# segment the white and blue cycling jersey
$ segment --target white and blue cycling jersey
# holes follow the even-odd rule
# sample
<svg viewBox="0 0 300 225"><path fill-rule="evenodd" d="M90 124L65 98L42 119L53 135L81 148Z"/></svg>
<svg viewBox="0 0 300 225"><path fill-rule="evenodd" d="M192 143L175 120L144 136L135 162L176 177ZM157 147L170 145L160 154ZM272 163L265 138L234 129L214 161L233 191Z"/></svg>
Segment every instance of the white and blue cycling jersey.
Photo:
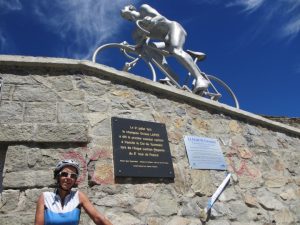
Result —
<svg viewBox="0 0 300 225"><path fill-rule="evenodd" d="M70 194L65 197L63 204L62 204L60 196L54 192L45 192L43 193L44 197L44 203L45 207L44 216L44 224L47 225L77 225L79 224L80 216L80 204L78 191L71 191Z"/></svg>

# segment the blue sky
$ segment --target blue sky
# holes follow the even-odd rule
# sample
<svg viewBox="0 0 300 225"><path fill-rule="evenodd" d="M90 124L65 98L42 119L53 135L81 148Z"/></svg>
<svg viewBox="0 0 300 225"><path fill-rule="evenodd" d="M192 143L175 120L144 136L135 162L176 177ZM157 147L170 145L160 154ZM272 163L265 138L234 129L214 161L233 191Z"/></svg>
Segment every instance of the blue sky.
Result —
<svg viewBox="0 0 300 225"><path fill-rule="evenodd" d="M242 109L257 114L279 116L300 117L300 20L300 0L187 0L183 1L167 0L160 1L93 0L0 0L0 54L37 56L60 57L79 59L90 59L93 52L97 46L109 42L120 42L124 40L132 43L131 34L134 25L120 17L120 9L129 2L137 7L146 2L155 8L163 15L182 24L188 34L184 48L207 53L207 59L199 65L204 72L216 75L227 83L234 91L238 97Z"/></svg>

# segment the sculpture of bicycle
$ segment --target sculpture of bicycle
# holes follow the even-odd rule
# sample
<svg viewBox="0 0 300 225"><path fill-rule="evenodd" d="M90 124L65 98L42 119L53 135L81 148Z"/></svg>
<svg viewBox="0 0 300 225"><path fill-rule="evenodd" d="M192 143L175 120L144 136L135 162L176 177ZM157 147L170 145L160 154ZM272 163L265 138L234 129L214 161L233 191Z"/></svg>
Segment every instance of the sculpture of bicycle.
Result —
<svg viewBox="0 0 300 225"><path fill-rule="evenodd" d="M149 69L149 73L146 78L156 81L188 91L209 99L225 103L233 106L239 109L239 103L234 93L225 82L215 76L207 74L200 70L197 63L205 59L204 53L187 50L185 51L182 49L185 39L186 34L181 25L174 21L171 21L162 16L154 9L150 6L145 4L140 7L140 11L137 11L135 7L131 6L126 6L120 13L126 19L136 22L137 28L133 35L137 44L131 45L126 42L105 44L97 48L94 53L92 58L93 62L98 62L106 64L103 60L107 59L107 54L116 50L124 56L124 61L120 62L122 67L117 67L116 53L108 58L114 58L113 67L128 72L133 72L141 63L144 68L146 64ZM171 69L167 57L174 56L179 64L183 65L187 71L184 79L180 81L180 76ZM175 36L175 42L168 41L169 39L174 40L169 37L166 39L166 34L172 36L172 30ZM231 98L229 102L223 102L222 94L226 93L226 99ZM158 79L157 73L155 67L161 72L161 79ZM154 42L153 39L158 40L161 42ZM221 95L219 90L223 91Z"/></svg>

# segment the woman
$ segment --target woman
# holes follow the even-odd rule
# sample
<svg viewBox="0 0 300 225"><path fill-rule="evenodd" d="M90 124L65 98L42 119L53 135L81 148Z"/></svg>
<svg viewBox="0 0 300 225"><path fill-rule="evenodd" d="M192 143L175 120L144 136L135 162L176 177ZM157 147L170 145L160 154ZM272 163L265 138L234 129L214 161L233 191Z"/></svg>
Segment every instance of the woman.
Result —
<svg viewBox="0 0 300 225"><path fill-rule="evenodd" d="M53 192L46 192L42 193L38 200L37 204L35 220L35 225L78 225L80 218L80 210L82 206L85 211L96 224L103 225L112 225L112 223L108 220L101 214L97 210L92 204L88 198L85 194L79 191L71 191L72 187L74 186L79 175L80 168L78 163L73 160L69 159L70 160L64 160L59 162L56 167L54 171L54 177L57 181L57 189Z"/></svg>

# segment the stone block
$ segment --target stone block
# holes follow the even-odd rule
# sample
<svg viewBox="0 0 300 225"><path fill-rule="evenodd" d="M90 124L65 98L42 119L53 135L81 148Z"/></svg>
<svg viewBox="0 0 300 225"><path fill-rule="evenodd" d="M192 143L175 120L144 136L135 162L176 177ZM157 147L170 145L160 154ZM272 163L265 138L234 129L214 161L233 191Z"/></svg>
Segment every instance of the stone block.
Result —
<svg viewBox="0 0 300 225"><path fill-rule="evenodd" d="M171 193L171 191L166 188L167 189L157 190L156 191L156 192L151 199L151 203L149 208L150 212L151 213L155 213L159 216L167 216L176 215L178 211L178 208L175 196Z"/></svg>
<svg viewBox="0 0 300 225"><path fill-rule="evenodd" d="M99 136L107 136L111 134L111 127L110 120L108 119L104 119L106 120L103 120L99 123L93 127L92 131L92 135Z"/></svg>
<svg viewBox="0 0 300 225"><path fill-rule="evenodd" d="M47 77L47 81L49 82L49 86L58 92L69 91L73 90L74 86L73 85L72 78L71 76L63 75L61 76Z"/></svg>
<svg viewBox="0 0 300 225"><path fill-rule="evenodd" d="M25 106L24 120L25 122L36 123L46 123L55 122L56 120L56 103L47 103L41 102L43 103L35 102L33 103L26 103Z"/></svg>
<svg viewBox="0 0 300 225"><path fill-rule="evenodd" d="M95 163L95 165L94 170L90 171L89 172L89 177L90 181L88 181L92 184L97 184L101 185L106 184L113 184L114 182L114 178L113 167L112 163L111 163L99 161Z"/></svg>
<svg viewBox="0 0 300 225"><path fill-rule="evenodd" d="M63 123L65 124L38 124L34 138L34 141L39 142L87 142L88 140L88 133L87 126L84 124L69 124Z"/></svg>
<svg viewBox="0 0 300 225"><path fill-rule="evenodd" d="M0 195L0 213L8 213L12 211L17 209L19 200L20 192L19 190L4 190ZM22 177L21 179L23 179Z"/></svg>
<svg viewBox="0 0 300 225"><path fill-rule="evenodd" d="M79 90L73 90L71 91L63 91L58 93L58 96L62 99L67 101L70 100L78 100L83 101L85 97L85 95L83 91Z"/></svg>
<svg viewBox="0 0 300 225"><path fill-rule="evenodd" d="M10 145L7 150L5 162L5 172L16 172L26 170L47 170L55 166L58 161L62 158L64 153L68 151L68 148L60 149L45 147L45 150L41 147L35 147L23 145ZM74 151L74 148L69 149Z"/></svg>
<svg viewBox="0 0 300 225"><path fill-rule="evenodd" d="M13 142L32 141L33 139L34 124L0 124L0 142Z"/></svg>
<svg viewBox="0 0 300 225"><path fill-rule="evenodd" d="M3 101L0 106L0 123L21 123L23 120L23 104L24 103Z"/></svg>
<svg viewBox="0 0 300 225"><path fill-rule="evenodd" d="M25 85L37 85L38 83L34 77L35 76L27 75L22 75L10 74L6 74L2 76L4 77L4 83L7 84Z"/></svg>
<svg viewBox="0 0 300 225"><path fill-rule="evenodd" d="M58 105L58 122L61 123L82 123L87 121L87 119L84 113L84 104L81 102L75 101L77 102L59 102Z"/></svg>
<svg viewBox="0 0 300 225"><path fill-rule="evenodd" d="M43 188L45 189L27 189L25 192L25 200L23 205L24 207L24 211L26 211L35 212L36 208L36 204L39 197L42 193L43 192L49 191L53 191L53 189Z"/></svg>
<svg viewBox="0 0 300 225"><path fill-rule="evenodd" d="M92 79L91 80L89 76L87 79L82 80L78 81L77 86L80 90L82 90L87 94L90 96L102 96L107 93L107 89L106 85L100 83L98 78L98 80Z"/></svg>
<svg viewBox="0 0 300 225"><path fill-rule="evenodd" d="M30 149L24 146L15 145L11 146L8 146L7 153L6 151L5 168L5 172L13 172L20 171L28 169L27 157L29 152L30 152Z"/></svg>
<svg viewBox="0 0 300 225"><path fill-rule="evenodd" d="M87 113L87 118L91 127L93 127L104 120L108 118L107 117L105 114L97 112L93 113Z"/></svg>
<svg viewBox="0 0 300 225"><path fill-rule="evenodd" d="M53 174L52 170L49 169L48 171L36 171L30 170L14 172L6 173L3 180L3 185L4 189L14 188L28 188L45 187L50 186L55 184L55 182L53 178Z"/></svg>
<svg viewBox="0 0 300 225"><path fill-rule="evenodd" d="M50 89L46 87L42 86L29 86L25 85L23 86L16 86L15 90L12 96L12 99L15 101L28 102L55 102L59 99L58 98L57 94Z"/></svg>
<svg viewBox="0 0 300 225"><path fill-rule="evenodd" d="M18 225L29 225L34 223L35 213L36 212L22 213L18 213L10 212L10 213L2 215L0 215L0 224L3 225L13 225L11 224Z"/></svg>
<svg viewBox="0 0 300 225"><path fill-rule="evenodd" d="M2 100L7 100L7 101L11 100L11 95L15 87L14 85L9 84L5 84L2 86L1 93L1 100L4 101Z"/></svg>
<svg viewBox="0 0 300 225"><path fill-rule="evenodd" d="M110 105L110 104L107 99L100 98L102 99L96 98L87 98L87 109L91 112L99 112L103 113L107 112Z"/></svg>

